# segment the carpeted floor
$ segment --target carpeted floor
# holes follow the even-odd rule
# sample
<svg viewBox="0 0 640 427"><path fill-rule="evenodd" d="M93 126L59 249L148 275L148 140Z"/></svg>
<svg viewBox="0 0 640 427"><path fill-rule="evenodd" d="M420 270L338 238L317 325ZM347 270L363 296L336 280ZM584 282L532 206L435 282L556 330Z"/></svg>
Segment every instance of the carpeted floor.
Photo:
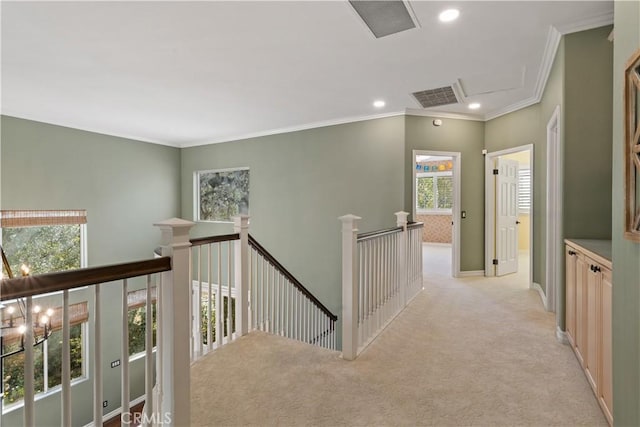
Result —
<svg viewBox="0 0 640 427"><path fill-rule="evenodd" d="M480 277L453 279L425 260L425 289L354 362L343 361L337 353L261 333L253 333L212 353L192 367L192 425L207 426L275 425L284 426L314 425L333 426L343 425L366 426L430 425L445 426L506 426L517 425L542 426L607 425L595 398L570 348L556 341L554 315L544 311L537 293L528 289L522 281L523 274L491 279Z"/></svg>

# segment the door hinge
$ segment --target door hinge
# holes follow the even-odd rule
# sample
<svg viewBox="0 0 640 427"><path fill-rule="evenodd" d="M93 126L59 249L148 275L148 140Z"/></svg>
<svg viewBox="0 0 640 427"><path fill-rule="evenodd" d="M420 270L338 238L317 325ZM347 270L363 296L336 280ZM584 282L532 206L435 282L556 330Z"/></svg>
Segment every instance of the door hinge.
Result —
<svg viewBox="0 0 640 427"><path fill-rule="evenodd" d="M493 259L492 262L493 265L498 265L498 259Z"/></svg>
<svg viewBox="0 0 640 427"><path fill-rule="evenodd" d="M499 174L499 170L497 169L493 169L493 175L497 175Z"/></svg>

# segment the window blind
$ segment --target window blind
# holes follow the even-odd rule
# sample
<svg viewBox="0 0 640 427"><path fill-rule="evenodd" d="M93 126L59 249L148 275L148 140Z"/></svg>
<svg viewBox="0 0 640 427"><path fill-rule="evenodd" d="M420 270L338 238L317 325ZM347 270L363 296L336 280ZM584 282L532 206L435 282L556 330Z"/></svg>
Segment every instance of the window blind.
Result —
<svg viewBox="0 0 640 427"><path fill-rule="evenodd" d="M0 210L0 227L28 227L37 226L60 225L72 225L87 224L87 218L86 210Z"/></svg>
<svg viewBox="0 0 640 427"><path fill-rule="evenodd" d="M519 169L518 186L519 193L518 196L518 205L519 211L524 212L529 212L531 207L531 170L528 168L524 169Z"/></svg>

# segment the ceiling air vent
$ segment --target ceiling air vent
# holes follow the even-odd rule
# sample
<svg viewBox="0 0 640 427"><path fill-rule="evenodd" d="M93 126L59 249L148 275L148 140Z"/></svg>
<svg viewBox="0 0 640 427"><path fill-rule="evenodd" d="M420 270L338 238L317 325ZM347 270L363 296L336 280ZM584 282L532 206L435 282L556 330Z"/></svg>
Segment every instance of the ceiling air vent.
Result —
<svg viewBox="0 0 640 427"><path fill-rule="evenodd" d="M399 0L393 1L384 1L376 0L372 1L360 0L350 0L349 2L354 9L377 39L383 37L411 29L417 26L405 2Z"/></svg>
<svg viewBox="0 0 640 427"><path fill-rule="evenodd" d="M450 104L459 103L452 86L447 86L438 88L421 91L412 93L413 95L423 108L433 107Z"/></svg>

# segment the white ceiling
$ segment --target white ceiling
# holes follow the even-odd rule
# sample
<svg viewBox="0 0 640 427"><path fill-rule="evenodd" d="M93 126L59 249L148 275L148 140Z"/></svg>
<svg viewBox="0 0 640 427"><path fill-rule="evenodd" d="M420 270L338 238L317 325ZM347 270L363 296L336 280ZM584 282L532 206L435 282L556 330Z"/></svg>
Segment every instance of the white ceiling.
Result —
<svg viewBox="0 0 640 427"><path fill-rule="evenodd" d="M487 119L539 100L560 34L612 23L613 2L579 1L560 2L410 1L421 27L375 40L347 1L231 2L2 2L1 103L2 114L175 146L197 145L385 115L408 113ZM423 110L410 93L457 83L464 90L465 103ZM437 20L438 12L453 5L462 11L459 20L445 25ZM375 110L372 101L384 98L386 107ZM469 102L481 102L482 108L470 114Z"/></svg>

